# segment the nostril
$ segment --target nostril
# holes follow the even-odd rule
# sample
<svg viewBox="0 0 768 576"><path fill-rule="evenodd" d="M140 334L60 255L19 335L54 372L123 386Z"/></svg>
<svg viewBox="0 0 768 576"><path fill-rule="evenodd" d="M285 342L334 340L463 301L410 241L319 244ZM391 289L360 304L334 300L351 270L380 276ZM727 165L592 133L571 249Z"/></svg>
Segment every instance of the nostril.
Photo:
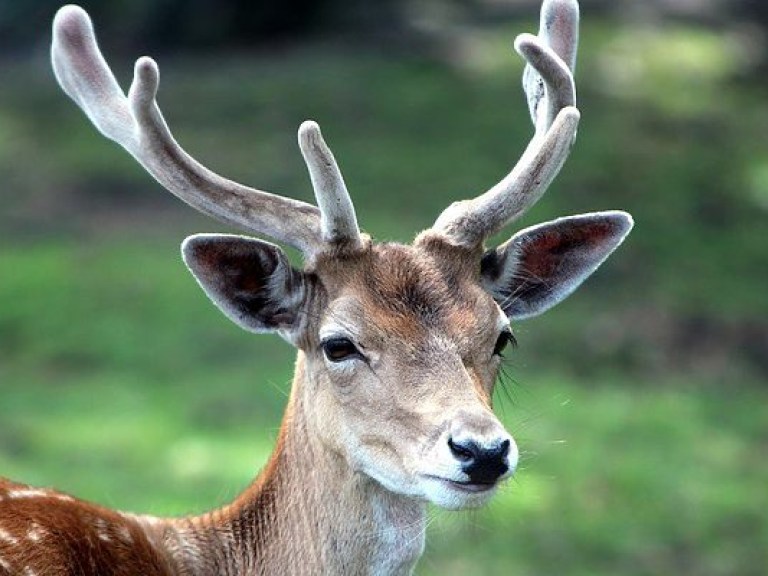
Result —
<svg viewBox="0 0 768 576"><path fill-rule="evenodd" d="M460 463L462 471L468 476L470 482L478 484L493 484L510 469L508 457L512 448L512 443L510 439L498 440L487 445L483 445L473 440L456 441L452 436L447 442L452 454Z"/></svg>
<svg viewBox="0 0 768 576"><path fill-rule="evenodd" d="M448 439L448 445L451 452L456 459L464 463L472 462L476 456L476 452L474 444L469 442L465 443L455 443L452 437Z"/></svg>

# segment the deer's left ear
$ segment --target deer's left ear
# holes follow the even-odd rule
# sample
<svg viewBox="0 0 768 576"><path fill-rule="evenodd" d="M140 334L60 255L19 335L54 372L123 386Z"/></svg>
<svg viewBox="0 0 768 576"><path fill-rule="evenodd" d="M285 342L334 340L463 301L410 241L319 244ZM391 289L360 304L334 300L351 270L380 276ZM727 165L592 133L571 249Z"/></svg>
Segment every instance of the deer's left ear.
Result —
<svg viewBox="0 0 768 576"><path fill-rule="evenodd" d="M620 245L633 226L633 221L630 215L624 212L613 211L587 214L562 218L520 231L504 244L485 253L481 265L481 275L483 286L496 300L510 319L520 319L538 315L565 299Z"/></svg>

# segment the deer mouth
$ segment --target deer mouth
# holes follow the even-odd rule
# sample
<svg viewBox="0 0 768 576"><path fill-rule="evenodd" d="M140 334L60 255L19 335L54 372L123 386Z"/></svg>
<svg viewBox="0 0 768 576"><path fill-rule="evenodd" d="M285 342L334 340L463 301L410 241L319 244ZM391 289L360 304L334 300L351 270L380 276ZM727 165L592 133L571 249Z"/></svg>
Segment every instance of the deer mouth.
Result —
<svg viewBox="0 0 768 576"><path fill-rule="evenodd" d="M438 476L428 475L426 476L431 480L436 481L452 490L468 494L480 494L489 492L498 486L499 482L498 481L490 482L483 482L461 481L451 479Z"/></svg>
<svg viewBox="0 0 768 576"><path fill-rule="evenodd" d="M451 480L445 481L453 488L457 490L469 493L481 493L493 490L498 484L497 482L487 483L489 482L462 482Z"/></svg>

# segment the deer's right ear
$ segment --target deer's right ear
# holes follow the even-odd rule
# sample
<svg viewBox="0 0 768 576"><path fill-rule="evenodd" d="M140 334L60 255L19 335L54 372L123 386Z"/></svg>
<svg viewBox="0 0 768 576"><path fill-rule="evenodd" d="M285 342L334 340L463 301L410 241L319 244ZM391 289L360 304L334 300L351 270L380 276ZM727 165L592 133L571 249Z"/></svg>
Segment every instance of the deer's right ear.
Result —
<svg viewBox="0 0 768 576"><path fill-rule="evenodd" d="M187 238L182 245L182 253L184 261L206 294L223 313L238 325L246 330L257 333L278 331L291 333L298 325L297 319L305 298L306 286L304 273L293 268L280 248L268 242L235 235L199 234Z"/></svg>

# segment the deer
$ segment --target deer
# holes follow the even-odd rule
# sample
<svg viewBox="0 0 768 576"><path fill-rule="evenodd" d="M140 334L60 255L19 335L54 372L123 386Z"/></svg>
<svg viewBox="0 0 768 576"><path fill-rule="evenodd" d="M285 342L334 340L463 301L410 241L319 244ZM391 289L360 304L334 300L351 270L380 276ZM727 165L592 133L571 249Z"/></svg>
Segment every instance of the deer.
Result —
<svg viewBox="0 0 768 576"><path fill-rule="evenodd" d="M259 476L233 502L206 514L177 518L163 518L111 510L60 492L0 479L0 574L34 576L159 576L352 574L411 575L424 549L427 504L455 510L483 506L515 472L519 458L518 445L493 412L492 396L503 353L516 341L510 323L541 314L569 296L622 243L634 224L629 213L606 211L564 217L523 229L498 247L486 248L486 241L521 215L539 199L563 166L573 144L580 118L573 75L578 41L579 6L576 0L543 0L539 34L520 34L513 45L526 62L522 80L535 133L517 163L501 181L477 197L453 203L409 244L377 243L359 229L354 207L339 168L316 123L308 120L299 127L298 140L315 195L316 205L254 189L219 176L190 156L174 139L157 103L160 70L151 58L138 58L128 94L122 91L100 51L88 13L74 5L63 6L54 17L51 55L55 76L62 87L103 135L121 145L166 189L196 209L250 235L196 234L182 242L182 259L207 296L229 319L250 333L276 333L297 349L295 375L274 450ZM304 256L303 268L293 267L279 243L295 248Z"/></svg>

